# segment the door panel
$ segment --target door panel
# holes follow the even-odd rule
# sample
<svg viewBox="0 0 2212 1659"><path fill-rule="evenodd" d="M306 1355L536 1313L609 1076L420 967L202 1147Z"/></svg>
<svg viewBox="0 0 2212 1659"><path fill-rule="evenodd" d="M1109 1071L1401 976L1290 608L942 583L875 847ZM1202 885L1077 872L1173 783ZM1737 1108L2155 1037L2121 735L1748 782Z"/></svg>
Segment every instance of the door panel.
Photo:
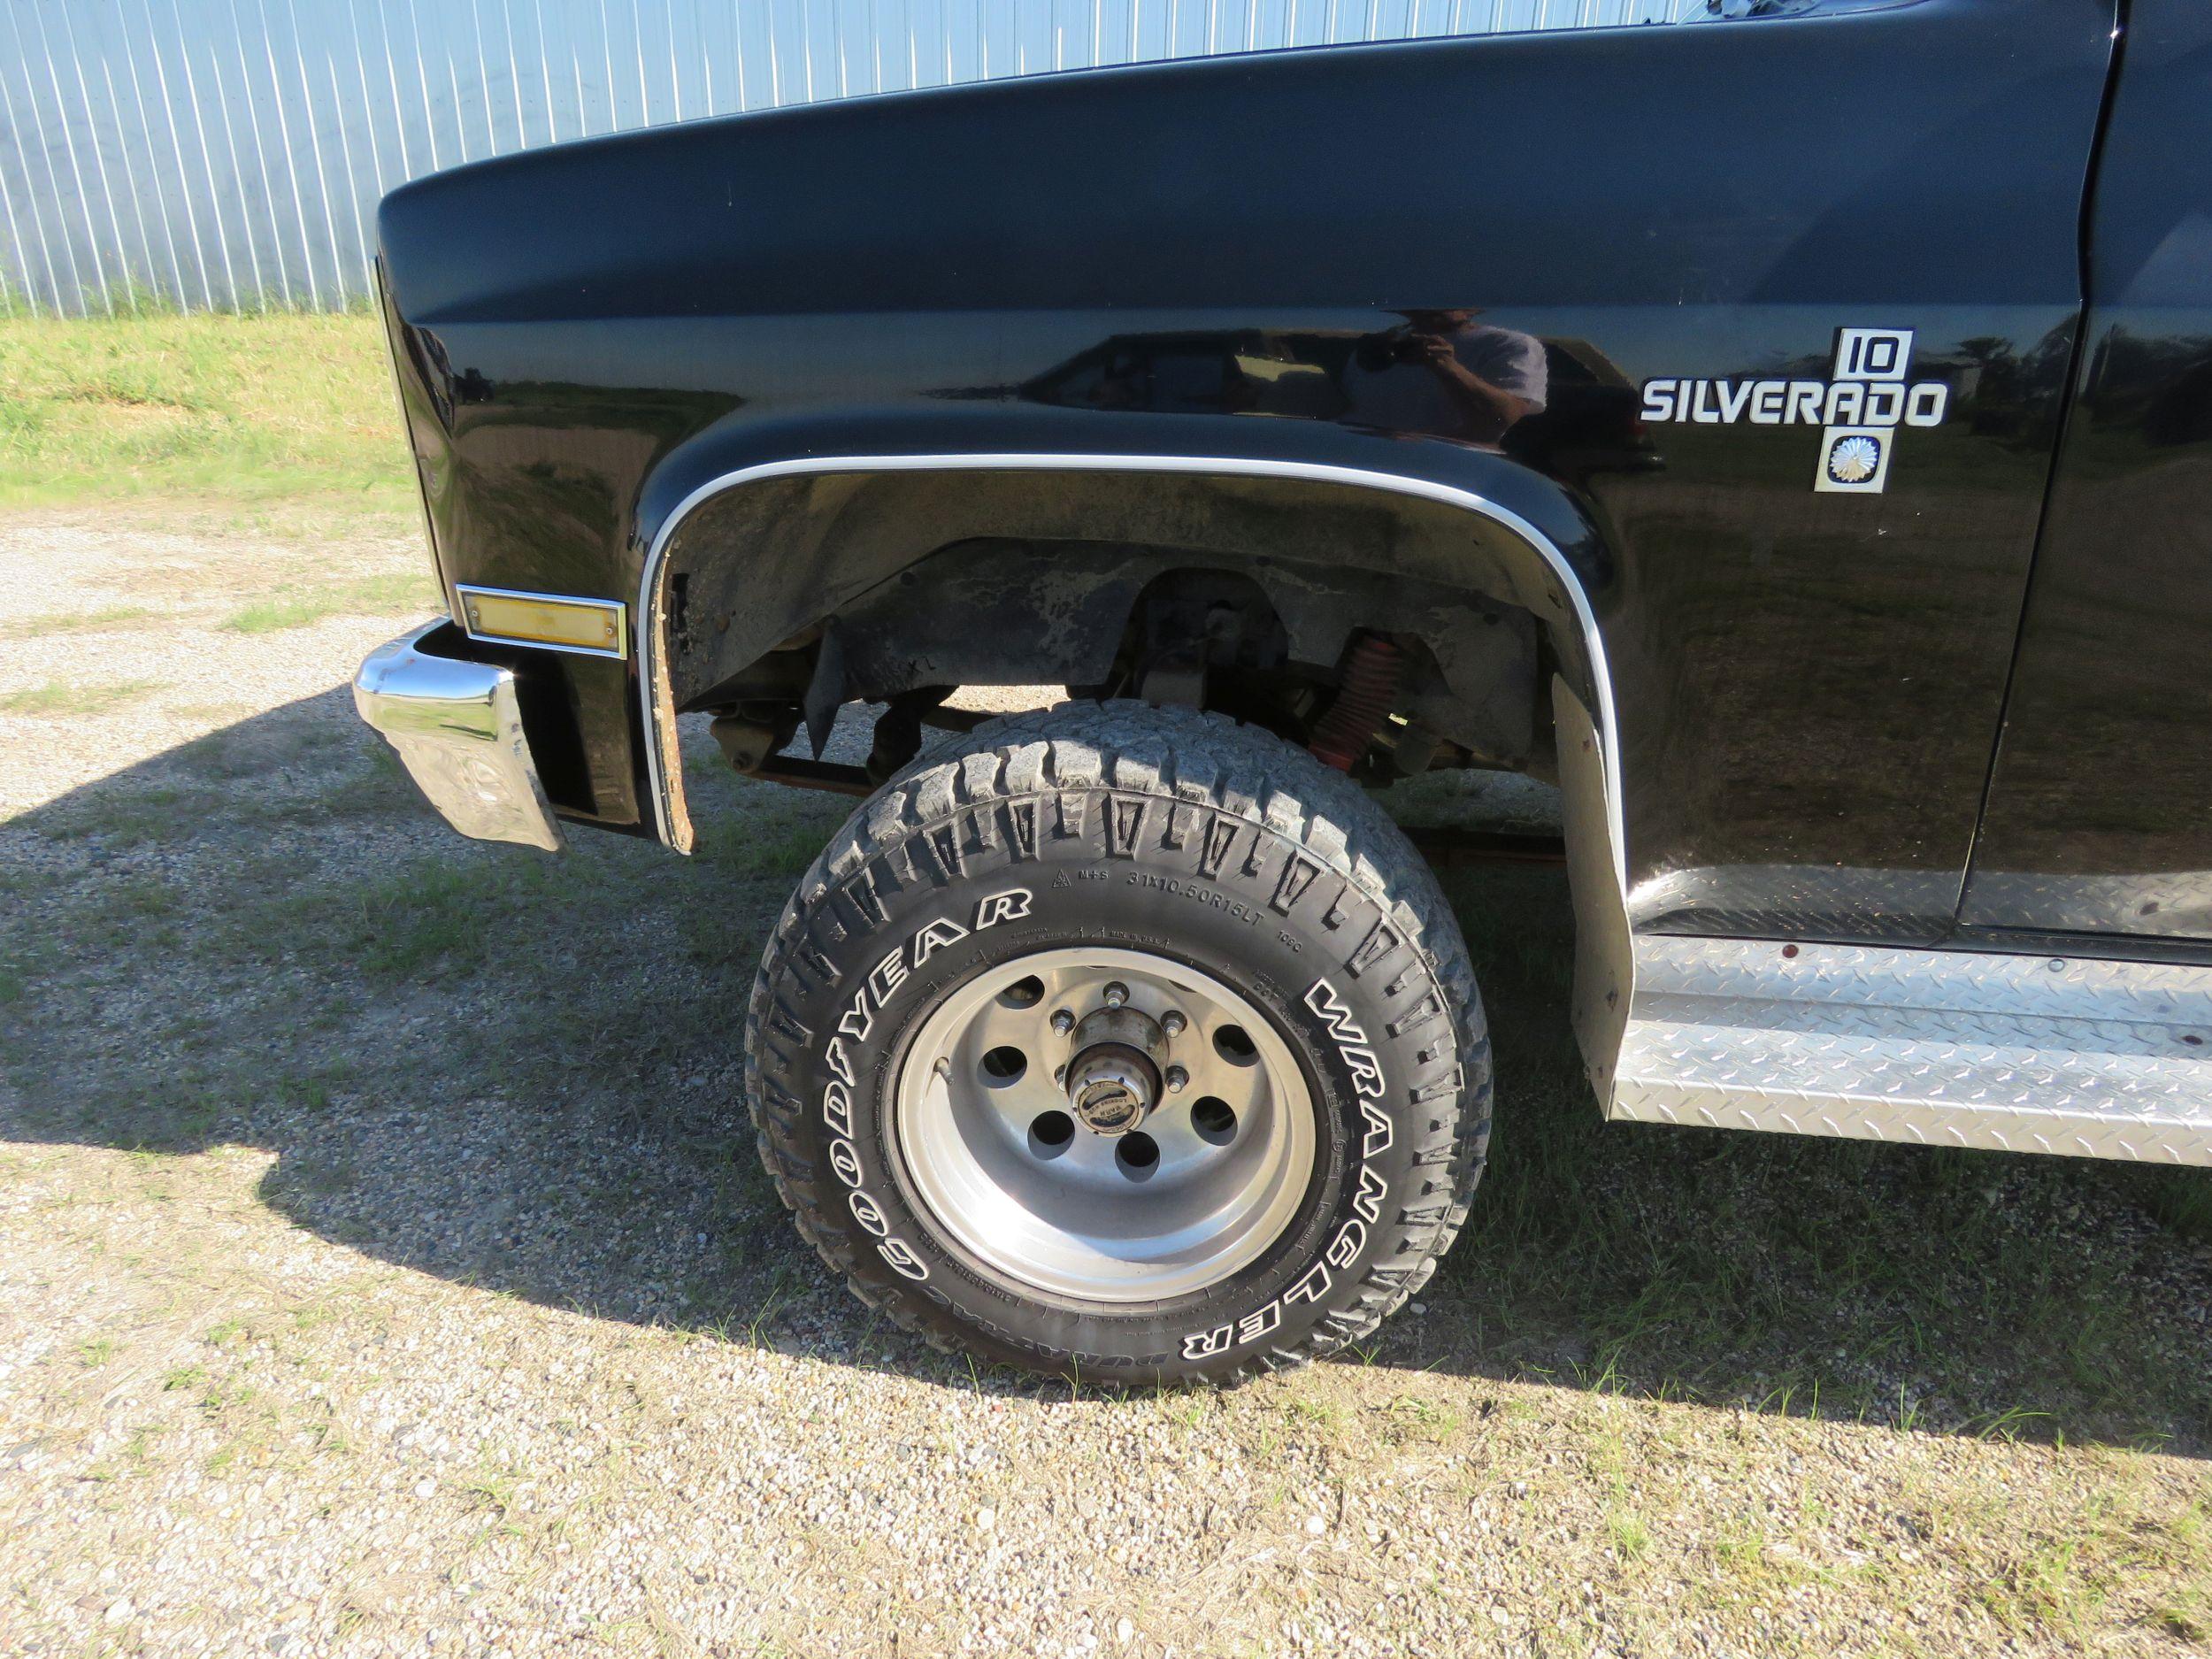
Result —
<svg viewBox="0 0 2212 1659"><path fill-rule="evenodd" d="M2136 0L2092 211L2089 342L2037 558L1991 794L1962 912L1966 923L2001 927L2212 939L2212 177L2200 163L2212 150L2212 11L2196 0Z"/></svg>

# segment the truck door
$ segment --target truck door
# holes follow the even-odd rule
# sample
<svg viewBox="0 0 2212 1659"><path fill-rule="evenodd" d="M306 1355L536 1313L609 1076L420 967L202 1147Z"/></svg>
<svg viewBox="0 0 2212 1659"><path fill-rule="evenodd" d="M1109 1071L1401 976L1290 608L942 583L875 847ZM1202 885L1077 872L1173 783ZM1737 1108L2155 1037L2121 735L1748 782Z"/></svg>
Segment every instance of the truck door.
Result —
<svg viewBox="0 0 2212 1659"><path fill-rule="evenodd" d="M2201 163L2212 151L2212 9L2199 0L2135 0L2090 210L2089 310L2083 351L2033 571L1994 771L1960 917L1971 928L2212 939L2212 173Z"/></svg>

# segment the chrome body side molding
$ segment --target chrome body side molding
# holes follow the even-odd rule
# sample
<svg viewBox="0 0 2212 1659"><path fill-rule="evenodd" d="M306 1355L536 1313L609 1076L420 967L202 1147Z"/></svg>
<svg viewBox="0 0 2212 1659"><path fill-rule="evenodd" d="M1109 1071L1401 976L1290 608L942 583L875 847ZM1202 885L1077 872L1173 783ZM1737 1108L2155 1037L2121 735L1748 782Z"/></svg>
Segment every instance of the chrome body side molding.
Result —
<svg viewBox="0 0 2212 1659"><path fill-rule="evenodd" d="M440 633L457 641L460 632L442 618L378 648L360 664L353 692L359 718L390 741L417 785L453 828L471 838L511 842L557 852L564 845L523 730L513 672L506 667L440 655L425 648Z"/></svg>
<svg viewBox="0 0 2212 1659"><path fill-rule="evenodd" d="M2187 1164L2212 1164L2212 967L2112 960L1645 935L1634 940L1636 986L1608 1115L1616 1118Z"/></svg>
<svg viewBox="0 0 2212 1659"><path fill-rule="evenodd" d="M943 470L1118 472L1279 478L1393 492L1460 507L1494 521L1532 547L1553 572L1567 597L1587 657L1598 707L1593 710L1601 748L1606 827L1614 882L1624 892L1626 869L1617 728L1611 683L1601 634L1581 582L1561 549L1538 527L1515 511L1470 491L1418 478L1324 464L1252 458L1101 453L1013 453L918 454L791 458L744 467L710 479L686 495L656 531L641 572L636 611L639 669L646 710L643 739L649 793L658 839L681 851L689 851L690 831L683 798L680 765L670 763L675 752L674 709L664 650L664 576L667 549L688 515L710 498L759 480L810 473Z"/></svg>

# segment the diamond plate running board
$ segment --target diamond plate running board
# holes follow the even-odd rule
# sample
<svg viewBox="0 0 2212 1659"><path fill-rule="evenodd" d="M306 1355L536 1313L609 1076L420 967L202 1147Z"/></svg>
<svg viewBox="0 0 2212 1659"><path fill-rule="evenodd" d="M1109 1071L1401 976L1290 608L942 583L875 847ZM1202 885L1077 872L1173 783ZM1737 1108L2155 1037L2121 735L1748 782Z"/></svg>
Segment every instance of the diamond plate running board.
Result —
<svg viewBox="0 0 2212 1659"><path fill-rule="evenodd" d="M1616 1118L2190 1164L2212 1164L2212 968L2115 961L1641 935L1634 941L1635 987L1609 1115Z"/></svg>

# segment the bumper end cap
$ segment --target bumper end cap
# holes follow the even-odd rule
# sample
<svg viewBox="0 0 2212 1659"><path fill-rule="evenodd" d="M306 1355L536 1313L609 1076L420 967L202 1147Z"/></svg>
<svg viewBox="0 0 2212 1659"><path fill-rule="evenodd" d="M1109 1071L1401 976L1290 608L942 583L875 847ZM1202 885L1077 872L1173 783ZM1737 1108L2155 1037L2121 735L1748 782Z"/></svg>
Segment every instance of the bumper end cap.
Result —
<svg viewBox="0 0 2212 1659"><path fill-rule="evenodd" d="M462 635L442 618L378 648L365 659L354 680L354 698L360 718L391 742L413 780L451 827L471 838L561 850L565 843L538 774L521 722L514 672L503 666L435 654L438 644L460 642Z"/></svg>

